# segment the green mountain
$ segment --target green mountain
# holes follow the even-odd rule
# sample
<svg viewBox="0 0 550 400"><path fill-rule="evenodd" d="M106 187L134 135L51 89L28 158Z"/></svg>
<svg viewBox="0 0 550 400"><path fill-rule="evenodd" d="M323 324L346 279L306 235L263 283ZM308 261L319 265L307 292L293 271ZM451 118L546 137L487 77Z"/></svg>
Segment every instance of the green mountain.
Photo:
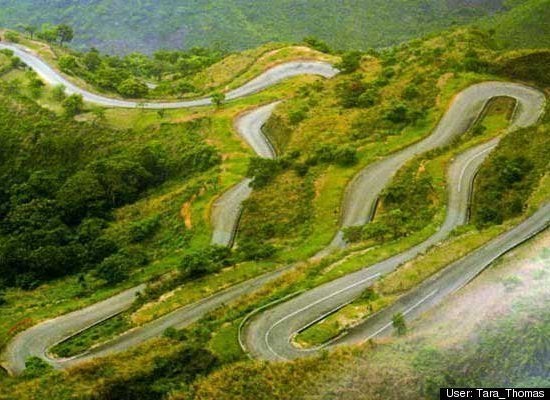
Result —
<svg viewBox="0 0 550 400"><path fill-rule="evenodd" d="M64 22L73 25L77 31L76 46L94 46L110 52L150 51L163 47L169 48L218 45L233 50L253 47L268 41L296 41L310 35L316 36L337 48L355 48L362 49L387 46L428 33L438 31L454 25L468 23L507 9L507 2L503 0L366 0L343 1L323 0L254 0L192 0L188 1L166 0L88 0L84 1L66 0L0 0L0 26L14 27L21 23L38 25ZM546 1L534 1L541 5Z"/></svg>

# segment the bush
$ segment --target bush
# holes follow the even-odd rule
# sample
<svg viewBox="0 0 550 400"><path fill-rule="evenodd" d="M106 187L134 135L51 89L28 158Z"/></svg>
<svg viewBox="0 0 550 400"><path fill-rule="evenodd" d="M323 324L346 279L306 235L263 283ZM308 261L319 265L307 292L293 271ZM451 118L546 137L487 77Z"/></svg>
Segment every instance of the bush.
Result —
<svg viewBox="0 0 550 400"><path fill-rule="evenodd" d="M130 78L123 81L117 86L117 90L122 96L130 98L142 98L147 96L149 90L146 84L140 80L134 78Z"/></svg>
<svg viewBox="0 0 550 400"><path fill-rule="evenodd" d="M185 276L191 279L195 279L211 273L219 271L222 268L230 264L231 251L227 247L219 246L210 246L208 248L191 253L184 256L181 261L179 267L180 272Z"/></svg>
<svg viewBox="0 0 550 400"><path fill-rule="evenodd" d="M344 73L351 73L356 71L360 66L361 61L362 57L362 53L358 51L350 51L343 54L341 62L335 66Z"/></svg>
<svg viewBox="0 0 550 400"><path fill-rule="evenodd" d="M238 250L243 260L252 260L257 261L270 258L276 253L276 249L273 245L264 242L260 243L254 239L247 238L246 240L242 240L239 244Z"/></svg>
<svg viewBox="0 0 550 400"><path fill-rule="evenodd" d="M67 97L65 92L65 88L66 89L64 85L56 85L52 90L52 99L56 101L61 102Z"/></svg>
<svg viewBox="0 0 550 400"><path fill-rule="evenodd" d="M9 42L15 43L19 43L20 39L19 33L18 35L17 33L10 31L6 31L4 35L5 40Z"/></svg>
<svg viewBox="0 0 550 400"><path fill-rule="evenodd" d="M25 369L22 375L25 378L36 378L40 377L53 370L53 369L50 365L40 358L34 356L29 358L25 362Z"/></svg>
<svg viewBox="0 0 550 400"><path fill-rule="evenodd" d="M156 216L134 223L130 227L130 241L133 243L138 243L143 241L149 238L154 235L160 224L160 218L157 216Z"/></svg>
<svg viewBox="0 0 550 400"><path fill-rule="evenodd" d="M392 320L392 324L395 331L398 336L404 336L407 332L407 328L404 316L402 313L397 313L393 315Z"/></svg>
<svg viewBox="0 0 550 400"><path fill-rule="evenodd" d="M59 57L58 64L61 70L62 71L66 73L71 73L75 72L78 68L77 59L73 56L67 55L66 55Z"/></svg>
<svg viewBox="0 0 550 400"><path fill-rule="evenodd" d="M62 105L65 111L65 115L69 117L73 117L79 114L83 111L84 105L82 95L78 94L72 94L63 101Z"/></svg>

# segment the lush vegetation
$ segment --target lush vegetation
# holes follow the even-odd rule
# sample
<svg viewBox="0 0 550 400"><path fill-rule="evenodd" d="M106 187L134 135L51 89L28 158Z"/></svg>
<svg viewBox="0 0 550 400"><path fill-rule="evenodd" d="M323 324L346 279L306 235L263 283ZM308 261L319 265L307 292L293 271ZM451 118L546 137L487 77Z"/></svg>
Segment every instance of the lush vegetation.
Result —
<svg viewBox="0 0 550 400"><path fill-rule="evenodd" d="M1 217L0 232L0 273L3 285L32 289L42 282L69 274L95 269L97 276L112 284L124 280L131 269L148 262L136 252L128 253L115 242L103 234L115 208L134 202L148 190L174 177L187 178L198 172L204 171L218 164L219 156L214 148L203 143L199 135L188 129L166 125L162 130L180 130L178 141L169 148L164 144L153 141L137 146L122 146L117 143L117 131L91 123L79 123L66 116L58 116L41 108L20 94L14 82L0 85L0 118L3 122L0 132ZM144 221L140 226L133 226L131 241L140 242L155 231L154 221Z"/></svg>
<svg viewBox="0 0 550 400"><path fill-rule="evenodd" d="M133 98L143 98L151 96L178 97L195 94L199 91L191 82L191 78L204 69L220 60L222 56L222 52L201 48L193 48L189 51L165 50L156 51L151 57L136 53L129 54L123 57L103 54L93 48L90 50L82 53L74 51L61 56L58 60L59 67L64 73L82 78L87 82L101 90L114 92L124 97ZM147 82L158 82L155 84L147 84Z"/></svg>
<svg viewBox="0 0 550 400"><path fill-rule="evenodd" d="M70 356L212 293L292 261L303 260L324 247L337 229L343 192L350 179L365 166L428 135L457 91L480 80L510 78L545 87L546 51L502 53L495 42L495 32L464 29L378 51L343 53L339 65L345 72L330 80L302 76L244 100L219 103L214 107L179 110L105 110L84 104L79 96L66 96L62 88L50 88L8 52L0 52L0 120L7 122L0 129L0 306L0 347L20 331L40 321L84 306L138 283L147 282L146 288L128 311L55 347L56 354ZM164 336L115 357L93 361L67 372L54 371L37 358L28 360L28 370L21 378L0 378L0 396L19 398L150 399L301 398L318 390L321 397L355 366L369 365L366 386L353 392L380 398L410 398L431 396L432 382L479 382L504 385L491 356L504 353L499 343L514 344L488 332L479 345L465 345L463 359L446 350L418 352L405 335L412 329L397 313L394 322L396 330L405 336L394 345L339 351L313 359L275 365L247 360L236 339L241 319L254 309L296 291L307 289L400 252L431 235L444 218L446 166L454 155L503 131L510 113L507 104L486 118L450 147L422 155L406 164L384 193L376 213L376 223L346 232L354 247L318 262L302 263L294 270L256 292L211 312L185 331L168 330ZM521 211L503 215L501 226L494 220L464 227L440 247L389 275L342 311L353 309L358 320L376 311L468 250L479 246L517 221L526 204L535 208L547 194L542 177L547 171L548 119L534 129L516 132L504 140L486 165L492 176L480 176L474 209L497 199L503 212L519 199ZM271 45L213 62L207 55L198 69L188 74L176 69L197 55L192 51L162 52L177 61L142 56L110 57L94 51L77 53L55 45L60 68L72 56L67 73L99 86L84 60L91 55L106 69L114 58L121 69L134 67L123 90L145 89L142 84L155 76L145 66L159 62L167 72L160 79L199 82L209 89L235 87L269 66L290 58L328 57L306 48ZM209 211L214 198L246 176L252 179L253 193L245 204L235 250L210 245ZM231 128L235 117L255 106L284 98L265 130L280 154L277 160L256 159ZM547 324L544 311L536 310L523 322L491 329L513 337L523 325L534 328L521 338L536 361L523 362L521 371L509 371L515 382L539 376L540 337ZM441 364L444 359L460 371L477 360L482 366L458 377ZM325 52L328 45L310 37L305 43ZM311 341L329 338L336 331L331 327ZM521 352L511 351L510 362L517 363ZM103 89L121 92L119 85ZM502 185L512 175L513 185ZM332 397L343 398L338 390Z"/></svg>
<svg viewBox="0 0 550 400"><path fill-rule="evenodd" d="M495 26L504 43L517 46L533 44L532 39L537 38L539 48L548 44L546 35L541 35L538 29L543 29L548 16L547 0L531 0L527 2L492 0L436 0L403 2L399 0L363 0L344 4L328 0L297 2L288 0L275 2L264 0L255 2L253 8L248 1L237 0L225 1L223 5L213 6L210 1L200 0L183 4L174 0L129 3L124 1L98 1L88 4L76 4L67 0L47 3L30 0L1 0L0 5L0 25L14 27L21 23L39 28L45 23L69 23L76 28L76 45L83 47L96 47L109 51L129 53L136 50L150 52L162 47L175 48L207 45L227 49L249 48L270 41L297 41L306 36L317 36L335 48L354 48L383 47L451 26L471 22L498 11L503 12L485 23L489 26Z"/></svg>
<svg viewBox="0 0 550 400"><path fill-rule="evenodd" d="M472 221L479 225L500 224L506 220L520 215L525 209L527 200L543 175L549 171L550 133L548 129L548 123L540 127L522 130L505 137L500 144L498 149L480 172L476 181L474 205L472 215Z"/></svg>

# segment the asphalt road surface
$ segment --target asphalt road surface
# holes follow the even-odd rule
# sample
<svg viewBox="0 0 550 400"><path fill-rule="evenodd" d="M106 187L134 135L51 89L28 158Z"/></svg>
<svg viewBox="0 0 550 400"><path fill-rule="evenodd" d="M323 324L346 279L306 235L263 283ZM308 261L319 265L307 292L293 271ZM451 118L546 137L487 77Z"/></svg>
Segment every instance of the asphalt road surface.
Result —
<svg viewBox="0 0 550 400"><path fill-rule="evenodd" d="M295 332L341 304L352 299L382 274L392 270L444 238L452 228L464 222L473 176L484 158L498 140L494 140L466 152L455 160L449 172L449 202L447 219L437 234L420 245L378 264L314 289L259 315L246 328L246 344L253 355L269 359L292 358L305 354L290 345L290 339ZM4 365L14 375L24 370L24 361L31 356L41 357L56 367L63 368L89 359L123 350L160 334L169 326L182 327L195 321L207 312L255 290L284 273L283 269L250 280L224 290L198 302L182 308L152 322L127 332L114 340L97 347L82 355L67 360L51 359L46 351L55 344L128 308L136 294L143 286L136 287L90 307L41 323L18 335L11 341L3 355ZM436 129L427 139L369 166L356 177L348 189L343 207L342 227L368 222L378 194L403 164L416 155L447 143L454 137L463 133L481 112L486 102L494 96L511 96L519 102L510 130L535 124L542 113L545 98L540 92L528 87L512 83L488 82L470 87L458 95ZM330 77L337 72L328 63L288 63L272 69L235 91L227 98L234 98L253 93L290 76L309 73ZM51 84L64 84L70 90L83 95L86 100L112 107L134 107L138 104L95 95L75 87L35 56L16 47L16 54ZM531 218L513 230L501 244L480 249L490 253L486 258L496 257L505 248L540 230L549 212L546 206L537 213L538 218ZM174 103L151 103L144 105L151 108L186 107L209 104L209 98L193 101ZM332 243L331 248L344 246L340 233ZM362 335L353 331L349 340L357 341ZM435 300L439 293L446 293L443 288L431 295ZM255 142L240 132L255 149ZM460 286L466 277L462 277L454 283ZM417 306L406 315L413 316Z"/></svg>
<svg viewBox="0 0 550 400"><path fill-rule="evenodd" d="M9 49L27 65L31 68L46 82L52 85L64 85L68 94L80 94L85 101L107 107L130 108L165 109L185 108L203 106L212 104L211 98L205 98L174 102L141 102L111 98L90 92L75 85L41 59L31 50L19 45L13 44L0 43L0 49ZM242 86L226 93L226 100L231 100L251 95L289 78L306 74L323 76L329 78L340 72L327 62L317 61L296 61L284 63L269 69Z"/></svg>
<svg viewBox="0 0 550 400"><path fill-rule="evenodd" d="M484 159L498 142L498 138L467 151L455 159L448 172L448 189L449 195L446 219L438 231L424 242L381 262L315 288L295 298L262 313L251 320L244 335L246 349L255 357L271 360L292 359L312 353L320 349L300 349L293 345L292 339L296 334L329 315L354 299L383 275L391 272L403 264L445 239L454 228L466 222L468 215L468 205L475 176ZM463 134L482 112L488 100L496 96L511 96L518 102L509 130L534 125L542 114L545 101L544 95L536 90L522 85L496 82L486 82L469 87L457 96L437 127L429 137L364 169L351 183L344 203L343 226L351 226L368 221L380 192L399 168L408 160L418 154L444 145L458 135ZM378 313L385 329L376 334L384 333L389 328L387 320L400 305L409 319L417 312L469 281L471 273L450 283L450 277L456 276L455 270L462 270L472 263L472 257L455 268L451 268L429 293L419 287L419 295L411 295L386 313ZM487 266L488 262L547 226L549 217L547 206L515 230L504 235L500 245L489 245L474 253L478 255L476 273ZM353 335L343 337L333 344L362 340L361 332L372 334L370 326L374 322L366 322L353 331ZM341 231L330 246L344 246ZM418 299L423 295L431 297Z"/></svg>
<svg viewBox="0 0 550 400"><path fill-rule="evenodd" d="M221 195L214 203L212 207L211 216L213 231L211 243L215 245L227 246L231 247L233 243L242 211L242 203L249 197L252 192L252 188L250 187L251 179L247 178L242 181ZM234 125L235 129L240 135L256 153L260 157L271 159L276 159L276 153L271 143L263 133L262 128L270 117L275 108L280 102L275 102L255 109L242 115L237 118Z"/></svg>

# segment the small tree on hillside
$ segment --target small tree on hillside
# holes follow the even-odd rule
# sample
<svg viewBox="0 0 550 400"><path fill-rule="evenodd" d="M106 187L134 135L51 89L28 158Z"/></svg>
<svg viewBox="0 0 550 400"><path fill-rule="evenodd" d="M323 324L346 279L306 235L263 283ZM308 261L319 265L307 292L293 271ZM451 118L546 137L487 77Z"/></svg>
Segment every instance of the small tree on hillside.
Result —
<svg viewBox="0 0 550 400"><path fill-rule="evenodd" d="M59 41L60 45L62 45L71 41L74 37L74 33L73 28L66 24L61 24L56 27L56 34L57 38Z"/></svg>
<svg viewBox="0 0 550 400"><path fill-rule="evenodd" d="M402 336L406 334L407 332L407 328L404 316L401 312L394 314L393 318L392 319L392 324L394 329L398 336Z"/></svg>
<svg viewBox="0 0 550 400"><path fill-rule="evenodd" d="M84 105L82 96L78 94L74 94L69 96L63 101L62 105L65 111L66 116L73 117L79 114L83 111Z"/></svg>
<svg viewBox="0 0 550 400"><path fill-rule="evenodd" d="M216 107L220 107L222 105L226 98L225 94L218 92L216 93L214 93L211 97L213 103Z"/></svg>

